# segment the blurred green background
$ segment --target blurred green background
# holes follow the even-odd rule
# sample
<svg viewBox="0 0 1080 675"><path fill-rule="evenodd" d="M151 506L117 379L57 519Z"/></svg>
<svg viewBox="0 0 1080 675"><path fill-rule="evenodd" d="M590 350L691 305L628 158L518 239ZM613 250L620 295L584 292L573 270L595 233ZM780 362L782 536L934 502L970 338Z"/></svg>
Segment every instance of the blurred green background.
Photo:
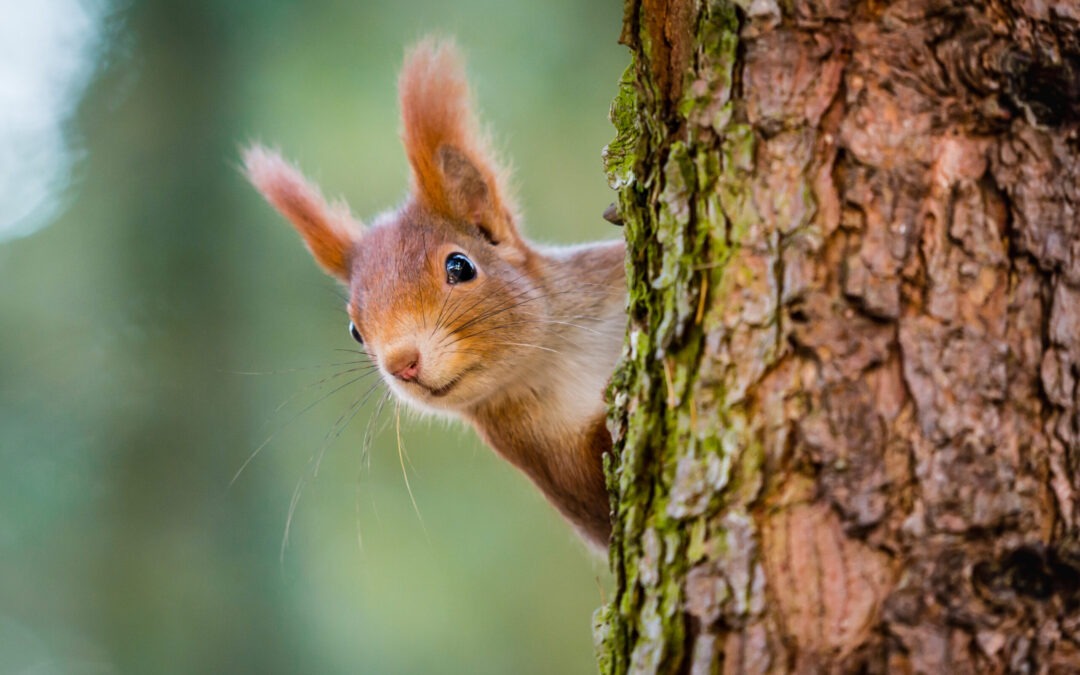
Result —
<svg viewBox="0 0 1080 675"><path fill-rule="evenodd" d="M590 618L608 584L607 574L530 484L459 425L401 415L402 437L420 517L412 507L398 460L393 405L374 421L371 402L335 437L336 424L367 387L339 376L352 346L339 290L311 262L298 239L237 172L238 144L255 139L277 145L365 219L401 201L408 174L397 136L395 80L405 46L431 31L458 37L484 118L513 164L531 237L559 243L619 236L599 215L612 199L603 177L599 150L613 136L606 114L627 54L617 45L622 3L581 0L501 1L306 2L175 0L92 5L101 22L98 74L78 102L66 136L80 153L70 186L55 185L48 205L60 213L33 234L0 243L0 673L594 673ZM282 549L288 513L298 480L304 487ZM360 451L369 428L375 436L368 458ZM260 445L262 449L230 487L234 474ZM0 23L23 11L7 2ZM309 459L326 449L316 477Z"/></svg>

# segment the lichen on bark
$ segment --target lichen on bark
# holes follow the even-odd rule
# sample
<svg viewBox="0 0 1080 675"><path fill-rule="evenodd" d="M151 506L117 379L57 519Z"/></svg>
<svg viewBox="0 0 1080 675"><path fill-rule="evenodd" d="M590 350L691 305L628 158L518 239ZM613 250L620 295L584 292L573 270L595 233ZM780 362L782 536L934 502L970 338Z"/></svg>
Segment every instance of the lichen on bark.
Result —
<svg viewBox="0 0 1080 675"><path fill-rule="evenodd" d="M616 596L595 615L601 672L1069 672L1080 671L1080 221L1080 10L1063 4L918 0L879 6L836 1L628 0L622 39L633 55L611 113L618 134L604 158L626 228L630 323L624 354L609 390L615 453L607 468L615 518L611 554Z"/></svg>
<svg viewBox="0 0 1080 675"><path fill-rule="evenodd" d="M646 85L635 90L625 76L611 114L618 136L605 155L610 183L617 189L629 246L628 269L631 325L623 362L612 383L613 408L612 427L621 451L619 462L609 473L620 525L612 551L618 586L616 603L598 611L598 644L603 672L655 672L684 657L671 649L679 649L685 635L683 579L695 565L710 557L710 548L741 553L752 550L752 542L741 536L747 529L733 526L733 537L706 540L705 515L715 511L721 494L741 492L731 486L744 455L735 435L741 413L721 394L722 366L702 367L706 333L722 320L706 310L709 298L724 289L727 261L740 249L739 238L747 229L746 204L731 187L738 182L752 152L753 137L732 121L731 101L737 45L734 7L716 2L704 10L692 27L707 47L692 54L692 63L702 74L677 86ZM761 594L760 583L754 588L755 563L752 554L739 566L728 557L733 583L716 586L700 611L713 612L721 597L734 597L744 612ZM675 137L660 117L641 116L642 105L666 106L662 88L684 93L673 105L680 118L693 119L695 128L683 139ZM627 72L641 78L664 69L668 65L635 61ZM652 482L641 481L648 465L665 466ZM647 42L663 42L665 25L647 35ZM716 386L694 387L698 378L716 379ZM734 523L749 521L733 510L727 517ZM697 574L699 585L707 586L716 579ZM741 490L751 500L756 489ZM695 390L709 395L694 399Z"/></svg>

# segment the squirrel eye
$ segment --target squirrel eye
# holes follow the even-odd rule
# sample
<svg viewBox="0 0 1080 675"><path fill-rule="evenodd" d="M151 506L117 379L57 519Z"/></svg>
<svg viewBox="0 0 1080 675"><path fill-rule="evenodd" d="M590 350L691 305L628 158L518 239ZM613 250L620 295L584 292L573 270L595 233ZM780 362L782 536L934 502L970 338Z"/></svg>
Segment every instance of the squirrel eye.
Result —
<svg viewBox="0 0 1080 675"><path fill-rule="evenodd" d="M350 334L356 342L362 345L364 344L363 338L356 326L355 323L350 321L349 326L349 330Z"/></svg>
<svg viewBox="0 0 1080 675"><path fill-rule="evenodd" d="M445 265L447 276L447 283L454 284L470 281L476 277L476 267L468 257L461 253L452 253L447 257Z"/></svg>

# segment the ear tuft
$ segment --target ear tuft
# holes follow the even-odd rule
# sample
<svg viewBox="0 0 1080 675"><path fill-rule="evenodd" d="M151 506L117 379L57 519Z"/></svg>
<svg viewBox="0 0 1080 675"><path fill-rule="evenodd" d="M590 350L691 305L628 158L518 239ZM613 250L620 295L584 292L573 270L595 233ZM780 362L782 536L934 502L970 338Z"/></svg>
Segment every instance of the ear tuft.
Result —
<svg viewBox="0 0 1080 675"><path fill-rule="evenodd" d="M493 241L521 243L515 227L515 208L504 185L504 173L495 160L485 137L479 132L470 103L470 94L458 50L452 42L427 38L415 46L407 55L399 80L399 90L403 127L402 136L412 172L414 194L421 204L442 215L475 224L486 230Z"/></svg>
<svg viewBox="0 0 1080 675"><path fill-rule="evenodd" d="M328 203L316 186L308 181L298 169L275 152L259 145L252 145L243 151L244 172L249 180L276 209L290 221L302 237L313 256L326 272L343 281L348 281L353 248L360 235L362 226L351 214L344 203Z"/></svg>

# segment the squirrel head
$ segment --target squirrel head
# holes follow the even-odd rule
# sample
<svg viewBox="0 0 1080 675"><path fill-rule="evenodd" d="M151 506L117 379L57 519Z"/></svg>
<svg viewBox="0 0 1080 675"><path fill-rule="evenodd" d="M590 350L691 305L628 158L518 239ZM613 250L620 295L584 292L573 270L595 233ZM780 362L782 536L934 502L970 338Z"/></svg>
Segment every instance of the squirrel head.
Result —
<svg viewBox="0 0 1080 675"><path fill-rule="evenodd" d="M248 147L243 156L246 175L267 200L294 225L318 264L329 274L348 285L350 330L378 365L385 380L398 395L425 408L450 411L469 409L521 376L535 360L545 323L546 299L537 282L543 275L540 262L518 232L516 211L505 185L505 176L476 126L458 52L450 42L421 41L407 56L399 80L403 140L411 171L411 193L400 210L382 215L366 228L341 203L327 203L318 189L280 155L261 146Z"/></svg>

